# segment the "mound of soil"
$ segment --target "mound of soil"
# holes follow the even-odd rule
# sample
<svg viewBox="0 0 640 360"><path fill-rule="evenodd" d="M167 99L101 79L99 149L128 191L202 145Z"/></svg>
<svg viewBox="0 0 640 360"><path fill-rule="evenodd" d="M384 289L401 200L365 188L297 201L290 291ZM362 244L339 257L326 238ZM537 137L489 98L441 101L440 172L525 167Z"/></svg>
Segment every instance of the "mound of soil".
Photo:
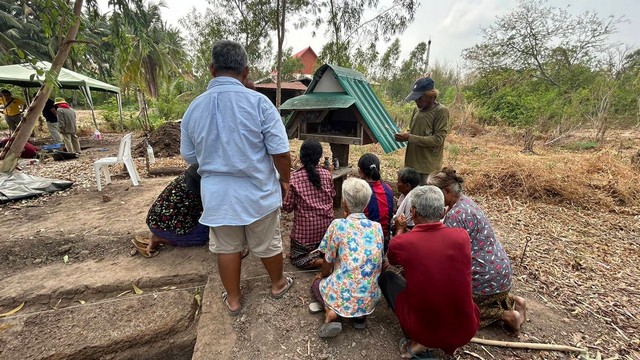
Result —
<svg viewBox="0 0 640 360"><path fill-rule="evenodd" d="M153 149L155 157L170 157L180 155L180 123L172 122L167 122L151 132L149 138L149 142ZM143 140L135 146L133 152L135 157L145 157L146 148Z"/></svg>

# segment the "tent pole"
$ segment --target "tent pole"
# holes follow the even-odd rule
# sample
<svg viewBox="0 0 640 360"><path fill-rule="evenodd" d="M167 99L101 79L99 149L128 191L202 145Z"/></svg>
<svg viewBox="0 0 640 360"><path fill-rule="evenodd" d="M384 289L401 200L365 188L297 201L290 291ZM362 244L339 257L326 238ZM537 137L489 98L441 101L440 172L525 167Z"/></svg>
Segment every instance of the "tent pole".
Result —
<svg viewBox="0 0 640 360"><path fill-rule="evenodd" d="M23 93L25 98L25 102L29 105L31 104L31 100L28 92L28 88L27 87L23 87Z"/></svg>
<svg viewBox="0 0 640 360"><path fill-rule="evenodd" d="M91 104L91 108L92 116L95 127L95 129L99 131L99 130L95 114L93 104Z"/></svg>
<svg viewBox="0 0 640 360"><path fill-rule="evenodd" d="M119 112L121 129L122 133L124 133L124 125L123 118L122 103L121 94L119 93L116 94Z"/></svg>
<svg viewBox="0 0 640 360"><path fill-rule="evenodd" d="M95 118L94 106L89 86L85 83L85 85L79 87L90 107L92 113L92 117L95 128L95 129L99 131L97 123L96 116Z"/></svg>

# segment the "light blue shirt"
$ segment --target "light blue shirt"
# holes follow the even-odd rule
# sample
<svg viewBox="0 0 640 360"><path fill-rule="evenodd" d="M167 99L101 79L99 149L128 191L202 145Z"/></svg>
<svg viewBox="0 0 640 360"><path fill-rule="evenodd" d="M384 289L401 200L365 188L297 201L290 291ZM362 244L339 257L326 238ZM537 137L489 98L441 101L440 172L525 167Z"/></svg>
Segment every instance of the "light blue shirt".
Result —
<svg viewBox="0 0 640 360"><path fill-rule="evenodd" d="M207 91L196 98L189 106L184 115L181 126L181 155L190 164L198 162L201 178L201 193L204 210L199 222L208 226L231 226L248 225L267 215L281 206L282 195L271 155L289 152L289 144L285 128L277 110L267 97L257 92L246 88L237 79L222 76L214 78L209 82Z"/></svg>

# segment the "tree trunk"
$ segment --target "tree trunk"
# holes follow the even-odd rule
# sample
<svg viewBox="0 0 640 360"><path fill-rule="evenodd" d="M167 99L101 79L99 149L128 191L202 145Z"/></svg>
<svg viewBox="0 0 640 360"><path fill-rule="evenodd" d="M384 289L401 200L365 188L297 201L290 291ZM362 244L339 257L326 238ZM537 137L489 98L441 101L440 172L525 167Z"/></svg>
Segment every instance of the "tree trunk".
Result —
<svg viewBox="0 0 640 360"><path fill-rule="evenodd" d="M283 44L285 35L286 3L286 0L277 0L277 34L278 48L276 70L276 102L275 106L279 109L282 101L282 97L281 95L282 91L281 87L282 79L281 71L282 63Z"/></svg>
<svg viewBox="0 0 640 360"><path fill-rule="evenodd" d="M79 29L83 3L83 0L76 0L73 11L74 15L74 20L72 25L69 29L65 38L52 62L51 68L49 70L51 78L47 78L47 80L37 93L32 103L29 107L16 132L14 142L9 142L0 155L0 159L3 159L0 171L7 173L13 172L20 156L39 117L51 92L53 80L57 80L60 71L69 54Z"/></svg>

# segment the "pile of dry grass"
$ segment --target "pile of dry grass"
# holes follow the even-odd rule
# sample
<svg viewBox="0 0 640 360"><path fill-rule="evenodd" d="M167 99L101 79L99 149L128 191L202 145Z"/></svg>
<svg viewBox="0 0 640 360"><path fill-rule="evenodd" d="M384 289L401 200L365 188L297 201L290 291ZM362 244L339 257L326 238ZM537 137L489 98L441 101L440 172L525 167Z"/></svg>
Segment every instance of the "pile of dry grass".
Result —
<svg viewBox="0 0 640 360"><path fill-rule="evenodd" d="M508 154L503 153L499 156L491 156L491 152L483 154L488 155L470 162L462 160L457 170L464 176L466 189L470 193L507 197L518 199L525 201L531 200L542 201L591 209L600 209L608 211L619 211L625 208L636 208L640 206L640 175L611 153L606 151L588 154L570 153L556 153L544 155L526 155L515 151Z"/></svg>

